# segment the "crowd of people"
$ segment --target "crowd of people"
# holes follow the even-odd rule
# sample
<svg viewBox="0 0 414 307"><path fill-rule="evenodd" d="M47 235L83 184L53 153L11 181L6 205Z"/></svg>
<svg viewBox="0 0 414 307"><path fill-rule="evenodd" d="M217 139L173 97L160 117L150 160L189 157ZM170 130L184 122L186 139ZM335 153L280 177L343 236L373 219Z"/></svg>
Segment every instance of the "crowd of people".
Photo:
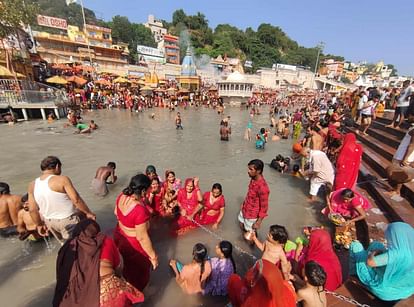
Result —
<svg viewBox="0 0 414 307"><path fill-rule="evenodd" d="M260 241L258 231L268 214L270 189L264 177L264 162L256 158L247 163L247 171L250 181L237 218L243 237L249 245L257 247L261 255L244 275L236 269L237 255L231 242L224 240L217 243L214 256L210 258L206 247L202 242L194 245L191 262L185 265L177 259L171 259L169 263L179 287L188 295L198 294L227 296L233 306L295 306L298 301L305 306L327 306L326 292L338 289L348 277L343 270L334 246L338 232L346 233L355 231L357 239L348 244L350 274L356 275L361 283L382 300L391 301L407 298L414 293L414 230L410 225L400 222L390 223L385 233L386 245L370 240L366 216L371 204L357 189L357 181L363 150L353 133L343 133L341 127L349 120L361 121L361 133L365 134L378 105L387 99L375 90L360 90L336 98L324 93L312 96L268 100L270 128L261 128L256 137L256 148L264 149L266 143L284 138L293 138L292 157L275 159L281 170L309 181L309 201L325 203L322 214L335 225L336 231L334 236L324 227L305 227L301 236L292 241L283 225L271 225L265 239ZM57 260L56 288L53 300L53 306L91 305L96 306L128 306L145 301L143 291L149 282L151 271L159 266L158 254L151 239L150 226L154 218L166 219L170 226L170 236L181 236L198 227L211 227L213 231L219 228L225 214L226 203L221 183L213 183L210 191L201 192L198 177L187 178L182 183L173 170L166 170L163 178L158 174L155 166L149 164L144 172L133 176L128 184L116 198L114 211L117 221L112 237L103 234L94 214L79 194L70 179L62 174L62 163L56 156L47 156L40 164L41 174L28 186L28 194L23 197L10 194L8 183L0 182L0 235L5 236L19 233L22 240L40 240L45 236L53 236L62 244ZM414 129L410 129L398 149L393 162L389 167L389 176L397 185L395 190L411 176L414 159ZM91 184L95 194L104 197L108 192L108 185L117 183L116 162L108 162L106 166L99 167ZM407 84L397 98L401 120L407 115L409 123L414 122L414 107L405 106L401 101L411 96ZM253 99L247 107L251 110L245 138L251 140L252 118L258 114L261 102ZM69 114L68 121L82 133L98 128L94 122L80 128L76 112ZM231 133L230 117L224 117L220 124L220 139L227 142ZM175 121L176 129L183 129L181 116L178 111ZM223 112L219 101L216 106L219 113ZM394 119L393 124L400 126Z"/></svg>

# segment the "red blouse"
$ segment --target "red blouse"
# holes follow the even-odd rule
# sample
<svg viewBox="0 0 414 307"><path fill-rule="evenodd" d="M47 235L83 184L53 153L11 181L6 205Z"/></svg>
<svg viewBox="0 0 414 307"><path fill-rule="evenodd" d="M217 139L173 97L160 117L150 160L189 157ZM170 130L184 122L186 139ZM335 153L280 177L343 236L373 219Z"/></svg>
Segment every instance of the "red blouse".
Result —
<svg viewBox="0 0 414 307"><path fill-rule="evenodd" d="M141 202L137 201L136 205L129 210L125 215L122 212L119 207L119 202L123 194L122 192L117 198L116 201L116 209L118 220L126 227L131 228L135 228L136 225L138 225L142 224L146 222L150 219L150 213L145 205ZM126 198L130 197L131 196L126 196Z"/></svg>
<svg viewBox="0 0 414 307"><path fill-rule="evenodd" d="M210 198L211 192L205 192L203 196L204 204L204 209L207 210L213 210L217 211L224 207L225 205L225 200L223 195L220 195L218 199L216 199L212 205L210 202Z"/></svg>
<svg viewBox="0 0 414 307"><path fill-rule="evenodd" d="M185 188L181 188L178 192L177 199L178 203L179 203L181 208L186 210L187 215L188 214L192 214L198 204L197 193L199 191L198 189L194 189L192 193L190 198L187 198L187 192Z"/></svg>

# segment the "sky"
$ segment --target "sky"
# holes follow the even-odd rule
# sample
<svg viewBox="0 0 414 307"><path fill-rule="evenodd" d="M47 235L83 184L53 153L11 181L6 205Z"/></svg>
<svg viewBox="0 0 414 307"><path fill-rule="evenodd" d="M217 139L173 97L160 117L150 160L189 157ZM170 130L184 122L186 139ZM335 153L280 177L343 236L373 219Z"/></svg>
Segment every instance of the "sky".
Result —
<svg viewBox="0 0 414 307"><path fill-rule="evenodd" d="M320 41L325 43L324 53L344 56L346 60L355 62L362 61L373 63L383 60L387 64L394 64L401 75L409 75L414 76L414 20L413 16L414 6L414 0L288 0L282 1L276 0L141 0L83 0L85 7L94 10L98 18L109 20L116 15L127 16L130 21L138 23L146 22L148 14L153 14L156 19L164 19L171 22L173 12L178 9L183 9L188 16L200 12L204 14L209 22L209 26L214 29L217 25L227 23L243 30L251 26L255 31L261 23L269 23L279 27L291 38L295 40L301 45L307 47L315 47Z"/></svg>

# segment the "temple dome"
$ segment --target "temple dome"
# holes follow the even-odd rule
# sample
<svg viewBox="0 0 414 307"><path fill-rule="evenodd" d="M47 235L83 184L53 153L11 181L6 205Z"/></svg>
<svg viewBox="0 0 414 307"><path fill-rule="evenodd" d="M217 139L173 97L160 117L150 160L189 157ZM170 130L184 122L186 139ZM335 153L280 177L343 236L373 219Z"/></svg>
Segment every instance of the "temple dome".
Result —
<svg viewBox="0 0 414 307"><path fill-rule="evenodd" d="M183 60L181 67L181 75L184 76L197 76L196 70L196 66L190 50L190 48L188 48L186 54L186 55Z"/></svg>
<svg viewBox="0 0 414 307"><path fill-rule="evenodd" d="M237 83L241 83L245 81L245 78L240 72L236 71L232 73L227 77L226 81L229 82Z"/></svg>

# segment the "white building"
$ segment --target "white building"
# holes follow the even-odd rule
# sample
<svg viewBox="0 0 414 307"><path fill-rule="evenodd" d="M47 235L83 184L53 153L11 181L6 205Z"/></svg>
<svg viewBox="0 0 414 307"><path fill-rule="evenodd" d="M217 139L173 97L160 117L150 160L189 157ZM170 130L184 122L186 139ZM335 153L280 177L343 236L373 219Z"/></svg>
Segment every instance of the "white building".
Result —
<svg viewBox="0 0 414 307"><path fill-rule="evenodd" d="M239 105L247 103L250 97L252 97L253 87L254 84L250 81L242 74L237 71L230 74L225 80L217 82L219 96L222 98L225 104L235 105Z"/></svg>
<svg viewBox="0 0 414 307"><path fill-rule="evenodd" d="M155 42L158 43L162 40L164 35L167 34L167 29L163 27L163 26L162 22L155 19L154 15L149 15L148 18L147 23L144 23L144 26L150 29L154 37Z"/></svg>

